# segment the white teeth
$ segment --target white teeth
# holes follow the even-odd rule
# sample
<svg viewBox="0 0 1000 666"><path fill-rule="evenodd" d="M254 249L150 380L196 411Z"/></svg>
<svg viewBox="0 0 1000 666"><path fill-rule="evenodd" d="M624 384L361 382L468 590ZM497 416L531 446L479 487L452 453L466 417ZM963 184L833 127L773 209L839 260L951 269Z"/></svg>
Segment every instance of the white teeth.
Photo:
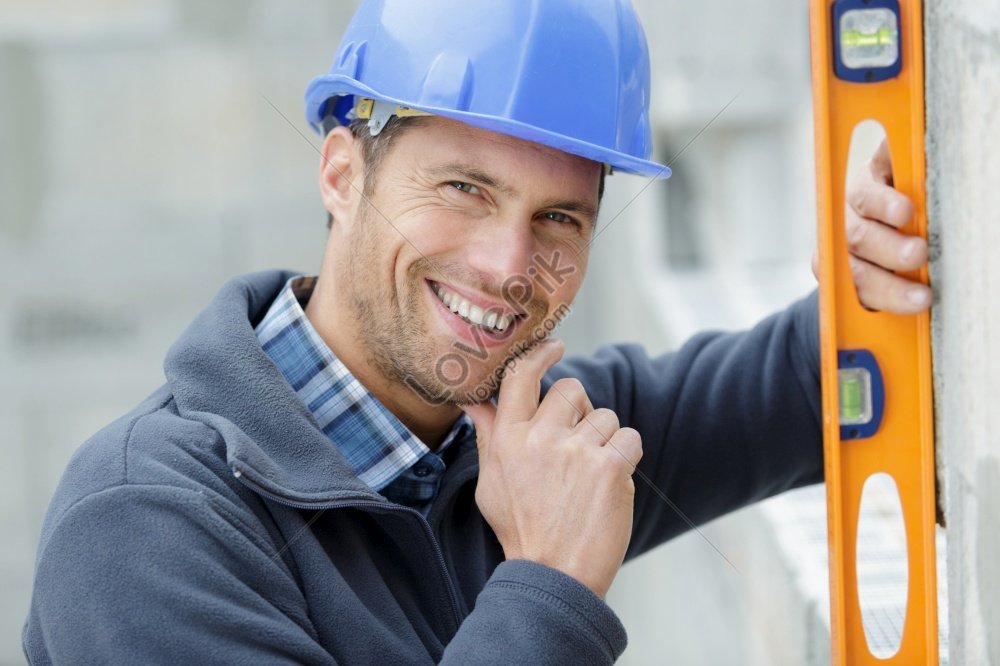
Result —
<svg viewBox="0 0 1000 666"><path fill-rule="evenodd" d="M514 315L503 315L494 311L485 311L480 307L473 304L455 293L449 292L439 285L434 284L433 289L439 298L450 310L474 324L500 331L504 330L511 325L514 319Z"/></svg>

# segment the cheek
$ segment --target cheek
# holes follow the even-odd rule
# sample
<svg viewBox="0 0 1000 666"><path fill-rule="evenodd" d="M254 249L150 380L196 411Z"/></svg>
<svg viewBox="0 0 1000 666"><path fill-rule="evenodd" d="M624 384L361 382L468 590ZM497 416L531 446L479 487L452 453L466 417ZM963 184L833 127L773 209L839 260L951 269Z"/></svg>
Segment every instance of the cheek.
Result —
<svg viewBox="0 0 1000 666"><path fill-rule="evenodd" d="M538 280L544 282L545 292L548 297L550 311L563 307L570 306L582 285L587 266L586 258L577 257L573 250L564 250L552 253L548 262L538 267Z"/></svg>
<svg viewBox="0 0 1000 666"><path fill-rule="evenodd" d="M571 305L580 287L581 281L576 275L566 277L564 282L555 289L550 297L549 306L551 312L556 310L563 309Z"/></svg>
<svg viewBox="0 0 1000 666"><path fill-rule="evenodd" d="M352 284L355 292L367 300L384 303L393 298L397 280L396 270L400 263L400 256L408 246L405 239L376 211L370 208L361 211L355 221L355 225L343 251L346 255L342 265L348 267L343 278Z"/></svg>
<svg viewBox="0 0 1000 666"><path fill-rule="evenodd" d="M461 250L469 243L473 227L466 216L438 209L425 211L423 214L394 222L398 232L393 232L402 242L398 255L397 273L403 277L414 270L422 270L432 275L437 272L436 267L446 271L446 264L461 254Z"/></svg>

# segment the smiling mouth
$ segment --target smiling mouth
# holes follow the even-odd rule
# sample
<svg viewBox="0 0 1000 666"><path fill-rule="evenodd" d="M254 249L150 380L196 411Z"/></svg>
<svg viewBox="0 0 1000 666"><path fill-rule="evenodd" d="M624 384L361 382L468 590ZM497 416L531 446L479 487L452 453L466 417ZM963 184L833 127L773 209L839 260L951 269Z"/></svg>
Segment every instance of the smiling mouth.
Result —
<svg viewBox="0 0 1000 666"><path fill-rule="evenodd" d="M502 313L494 309L485 309L472 303L467 299L435 282L428 281L432 290L445 307L469 324L477 326L488 332L496 334L501 333L515 325L522 315L507 313Z"/></svg>

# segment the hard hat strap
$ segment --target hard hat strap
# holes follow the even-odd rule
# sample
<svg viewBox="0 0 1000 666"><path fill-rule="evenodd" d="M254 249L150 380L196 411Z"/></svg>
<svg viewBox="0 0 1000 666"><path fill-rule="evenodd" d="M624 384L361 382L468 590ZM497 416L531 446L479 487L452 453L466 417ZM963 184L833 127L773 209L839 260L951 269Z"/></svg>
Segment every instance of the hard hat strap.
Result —
<svg viewBox="0 0 1000 666"><path fill-rule="evenodd" d="M357 118L368 119L368 125L371 135L375 136L379 134L393 115L399 117L428 116L433 114L423 111L368 98L359 98L353 110L353 117Z"/></svg>

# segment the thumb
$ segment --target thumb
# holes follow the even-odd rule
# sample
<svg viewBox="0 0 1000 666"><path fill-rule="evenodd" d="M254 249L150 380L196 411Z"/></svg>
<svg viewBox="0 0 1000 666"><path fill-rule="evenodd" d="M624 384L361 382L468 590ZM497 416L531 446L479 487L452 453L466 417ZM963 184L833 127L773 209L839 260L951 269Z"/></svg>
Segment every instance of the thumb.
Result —
<svg viewBox="0 0 1000 666"><path fill-rule="evenodd" d="M476 430L477 436L477 443L481 453L491 440L497 412L497 408L488 400L483 402L474 404L462 405L460 407L472 420Z"/></svg>

